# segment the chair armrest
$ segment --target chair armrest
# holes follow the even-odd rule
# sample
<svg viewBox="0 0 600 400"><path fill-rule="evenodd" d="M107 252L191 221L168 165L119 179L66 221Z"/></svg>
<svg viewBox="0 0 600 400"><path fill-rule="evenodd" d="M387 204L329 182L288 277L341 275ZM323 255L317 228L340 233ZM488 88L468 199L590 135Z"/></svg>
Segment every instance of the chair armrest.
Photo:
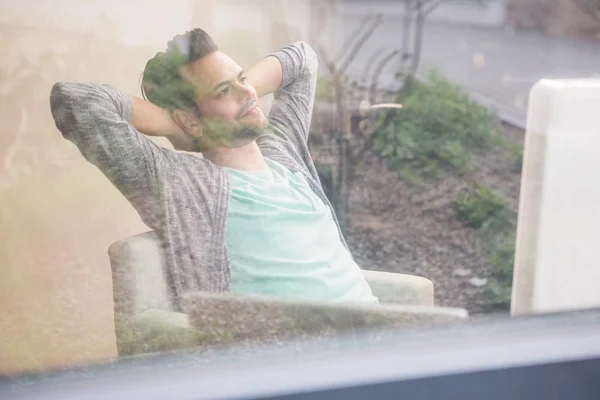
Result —
<svg viewBox="0 0 600 400"><path fill-rule="evenodd" d="M220 345L246 343L284 343L291 340L333 336L350 332L366 332L370 335L377 336L379 331L384 330L408 329L440 326L466 321L468 314L466 310L455 308L381 304L328 303L253 296L236 296L220 293L195 292L187 294L184 298L184 306L194 330L199 336L203 345L219 344Z"/></svg>
<svg viewBox="0 0 600 400"><path fill-rule="evenodd" d="M383 304L395 304L425 306L434 306L434 290L433 283L426 278L410 275L378 271L362 270L365 278L370 286L373 293L379 300Z"/></svg>
<svg viewBox="0 0 600 400"><path fill-rule="evenodd" d="M131 355L191 348L195 347L197 343L197 338L189 322L188 316L182 313L157 309L150 309L125 319L116 319L115 324L115 331L119 356Z"/></svg>
<svg viewBox="0 0 600 400"><path fill-rule="evenodd" d="M150 309L135 315L134 319L136 324L153 325L158 325L171 328L189 329L191 326L189 318L187 314L178 312L158 309Z"/></svg>
<svg viewBox="0 0 600 400"><path fill-rule="evenodd" d="M209 293L194 293L186 296L188 315L182 313L157 309L146 310L133 316L126 325L120 325L116 332L120 356L148 352L164 351L202 346L249 344L285 343L291 340L323 337L365 330L376 335L379 329L402 329L420 326L445 325L466 320L468 314L464 309L405 305L363 305L304 302L266 298Z"/></svg>

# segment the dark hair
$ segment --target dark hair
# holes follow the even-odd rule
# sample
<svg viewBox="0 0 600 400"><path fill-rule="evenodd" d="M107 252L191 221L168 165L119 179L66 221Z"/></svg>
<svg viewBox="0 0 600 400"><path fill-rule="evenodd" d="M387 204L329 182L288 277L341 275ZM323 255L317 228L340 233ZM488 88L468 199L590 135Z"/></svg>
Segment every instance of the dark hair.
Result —
<svg viewBox="0 0 600 400"><path fill-rule="evenodd" d="M141 89L143 98L159 106L170 110L195 108L195 91L193 85L182 77L180 70L184 66L217 51L218 47L210 35L201 29L196 28L181 35L177 35L167 43L167 49L163 52L158 53L151 59L147 63L142 76Z"/></svg>

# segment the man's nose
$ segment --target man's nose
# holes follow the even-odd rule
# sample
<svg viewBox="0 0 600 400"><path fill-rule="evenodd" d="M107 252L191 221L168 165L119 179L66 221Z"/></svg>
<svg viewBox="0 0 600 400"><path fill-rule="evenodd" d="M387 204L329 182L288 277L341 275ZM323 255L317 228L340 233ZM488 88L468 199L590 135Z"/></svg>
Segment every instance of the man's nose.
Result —
<svg viewBox="0 0 600 400"><path fill-rule="evenodd" d="M238 83L237 86L238 90L237 91L239 94L241 100L243 101L247 99L249 97L254 97L254 92L252 88L248 85L243 85L245 84Z"/></svg>

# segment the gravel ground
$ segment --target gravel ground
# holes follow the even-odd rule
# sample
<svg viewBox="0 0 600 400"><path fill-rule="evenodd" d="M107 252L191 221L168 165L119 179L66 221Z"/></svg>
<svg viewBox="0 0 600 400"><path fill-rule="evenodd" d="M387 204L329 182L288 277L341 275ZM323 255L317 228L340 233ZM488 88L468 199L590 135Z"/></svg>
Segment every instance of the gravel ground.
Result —
<svg viewBox="0 0 600 400"><path fill-rule="evenodd" d="M485 285L477 286L469 282L472 278L488 279L492 270L485 256L481 256L481 240L477 230L465 227L457 218L453 201L457 194L466 188L465 181L475 180L491 186L509 199L512 208L517 212L520 182L520 171L516 168L514 158L499 149L475 156L473 171L462 177L449 174L441 179L418 186L401 181L374 152L367 155L351 192L348 217L347 240L355 258L362 268L418 275L433 280L436 305L466 308L471 314L480 314L490 311ZM524 136L523 131L505 126L505 136L522 145Z"/></svg>

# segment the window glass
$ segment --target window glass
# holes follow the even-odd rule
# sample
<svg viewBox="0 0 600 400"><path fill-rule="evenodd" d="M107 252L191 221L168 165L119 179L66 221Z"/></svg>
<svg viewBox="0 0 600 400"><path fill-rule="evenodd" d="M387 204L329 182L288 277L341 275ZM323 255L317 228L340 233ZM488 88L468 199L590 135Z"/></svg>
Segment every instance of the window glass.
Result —
<svg viewBox="0 0 600 400"><path fill-rule="evenodd" d="M358 333L376 340L387 331L430 329L477 320L598 307L600 300L595 249L600 227L598 172L600 85L600 6L589 0L408 0L391 2L358 0L222 0L118 1L30 0L0 5L0 122L0 375L47 371L152 352L276 347L288 343Z"/></svg>

